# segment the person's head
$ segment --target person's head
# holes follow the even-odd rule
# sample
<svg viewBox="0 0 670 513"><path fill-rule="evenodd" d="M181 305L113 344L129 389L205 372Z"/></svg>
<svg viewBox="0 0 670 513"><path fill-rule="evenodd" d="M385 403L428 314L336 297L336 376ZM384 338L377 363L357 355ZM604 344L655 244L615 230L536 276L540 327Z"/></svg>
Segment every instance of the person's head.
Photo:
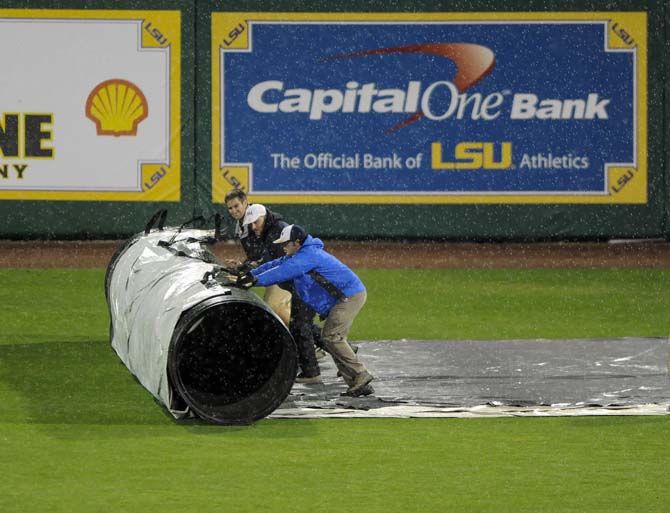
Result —
<svg viewBox="0 0 670 513"><path fill-rule="evenodd" d="M243 221L243 225L250 225L256 236L260 236L263 232L267 215L267 210L262 204L251 204L246 210Z"/></svg>
<svg viewBox="0 0 670 513"><path fill-rule="evenodd" d="M282 231L279 238L272 242L276 244L281 244L285 253L290 256L295 254L301 247L308 235L306 231L301 226L293 224L285 227Z"/></svg>
<svg viewBox="0 0 670 513"><path fill-rule="evenodd" d="M226 194L225 201L226 206L231 217L236 220L239 220L243 218L246 212L248 205L247 197L245 192L239 189L233 189Z"/></svg>

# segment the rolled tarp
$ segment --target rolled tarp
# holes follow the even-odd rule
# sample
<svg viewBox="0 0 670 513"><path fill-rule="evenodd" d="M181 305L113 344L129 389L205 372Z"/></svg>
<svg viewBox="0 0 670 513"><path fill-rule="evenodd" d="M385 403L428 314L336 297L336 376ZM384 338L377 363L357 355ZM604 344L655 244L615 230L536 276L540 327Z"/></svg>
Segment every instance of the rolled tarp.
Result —
<svg viewBox="0 0 670 513"><path fill-rule="evenodd" d="M111 320L110 335L112 348L131 373L176 418L197 416L217 424L248 424L266 416L276 409L289 394L298 367L294 342L286 326L256 294L233 286L207 247L213 240L211 230L166 228L146 231L128 240L113 256L108 266L105 285Z"/></svg>

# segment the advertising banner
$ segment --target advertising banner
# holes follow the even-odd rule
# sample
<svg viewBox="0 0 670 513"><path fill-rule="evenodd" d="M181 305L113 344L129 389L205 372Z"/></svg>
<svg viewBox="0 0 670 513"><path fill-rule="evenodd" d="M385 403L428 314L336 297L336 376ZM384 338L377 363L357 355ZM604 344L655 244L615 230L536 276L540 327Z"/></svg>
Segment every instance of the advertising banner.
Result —
<svg viewBox="0 0 670 513"><path fill-rule="evenodd" d="M647 203L647 13L638 12L403 13L218 13L212 13L212 201L221 203L228 189L243 188L257 201L273 203L583 203L611 204Z"/></svg>
<svg viewBox="0 0 670 513"><path fill-rule="evenodd" d="M0 199L140 201L180 201L180 109L181 15L179 11L47 10L0 10L0 47L4 53L0 93Z"/></svg>

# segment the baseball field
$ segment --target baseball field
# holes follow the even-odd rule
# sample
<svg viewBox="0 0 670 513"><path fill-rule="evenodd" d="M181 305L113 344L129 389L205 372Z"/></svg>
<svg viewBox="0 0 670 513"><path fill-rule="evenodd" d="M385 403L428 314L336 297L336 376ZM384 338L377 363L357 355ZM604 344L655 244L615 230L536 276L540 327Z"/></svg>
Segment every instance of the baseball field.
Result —
<svg viewBox="0 0 670 513"><path fill-rule="evenodd" d="M670 416L446 419L265 419L249 427L221 427L194 420L178 422L169 417L129 373L109 347L109 323L103 287L108 246L76 247L63 244L46 248L28 243L4 244L0 267L0 512L115 512L298 512L608 512L645 513L667 511L670 498L668 471ZM670 248L663 244L646 247L594 245L595 253L564 246L434 246L426 256L398 247L387 255L359 258L355 252L338 254L355 268L369 290L369 300L354 326L351 340L574 338L666 336L670 333ZM550 263L550 257L563 254L565 259Z"/></svg>

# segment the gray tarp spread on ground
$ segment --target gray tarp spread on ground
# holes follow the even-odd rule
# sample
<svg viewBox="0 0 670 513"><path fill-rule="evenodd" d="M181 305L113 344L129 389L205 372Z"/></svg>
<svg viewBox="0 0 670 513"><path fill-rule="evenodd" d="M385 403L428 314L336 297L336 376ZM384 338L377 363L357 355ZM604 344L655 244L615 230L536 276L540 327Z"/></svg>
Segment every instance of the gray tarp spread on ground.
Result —
<svg viewBox="0 0 670 513"><path fill-rule="evenodd" d="M377 379L372 383L377 394L364 398L345 398L338 395L346 388L329 357L321 361L323 385L295 385L290 396L270 417L407 417L478 416L669 414L670 382L668 374L669 341L665 338L631 338L612 339L459 341L437 340L361 341L359 355Z"/></svg>

